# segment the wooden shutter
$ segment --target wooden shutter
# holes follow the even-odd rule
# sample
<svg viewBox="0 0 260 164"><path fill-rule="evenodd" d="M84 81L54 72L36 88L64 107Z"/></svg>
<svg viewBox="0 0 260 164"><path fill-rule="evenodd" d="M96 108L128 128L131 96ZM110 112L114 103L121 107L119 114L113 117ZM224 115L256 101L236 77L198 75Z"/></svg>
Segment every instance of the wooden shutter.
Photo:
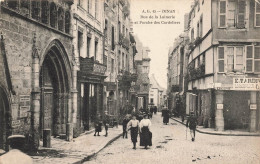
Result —
<svg viewBox="0 0 260 164"><path fill-rule="evenodd" d="M226 1L220 1L219 4L219 27L226 27Z"/></svg>
<svg viewBox="0 0 260 164"><path fill-rule="evenodd" d="M224 65L225 67L224 63L225 65L224 60L224 47L218 47L218 72L224 72L225 71L224 68L225 68Z"/></svg>
<svg viewBox="0 0 260 164"><path fill-rule="evenodd" d="M260 46L255 46L254 49L254 72L260 72Z"/></svg>
<svg viewBox="0 0 260 164"><path fill-rule="evenodd" d="M260 27L260 4L256 2L255 3L255 25L256 27Z"/></svg>
<svg viewBox="0 0 260 164"><path fill-rule="evenodd" d="M245 28L245 16L246 6L246 2L243 0L239 0L238 3L238 8L237 23L237 28Z"/></svg>
<svg viewBox="0 0 260 164"><path fill-rule="evenodd" d="M253 46L246 46L246 72L253 72Z"/></svg>

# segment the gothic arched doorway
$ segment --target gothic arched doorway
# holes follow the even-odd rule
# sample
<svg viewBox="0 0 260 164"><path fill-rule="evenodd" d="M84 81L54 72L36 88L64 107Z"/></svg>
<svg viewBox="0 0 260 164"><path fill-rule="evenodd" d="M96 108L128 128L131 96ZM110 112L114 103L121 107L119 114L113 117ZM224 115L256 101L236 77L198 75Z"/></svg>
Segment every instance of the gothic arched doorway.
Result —
<svg viewBox="0 0 260 164"><path fill-rule="evenodd" d="M51 135L55 135L66 134L66 123L68 123L68 119L69 97L70 90L69 79L69 75L67 71L68 63L63 52L58 46L53 45L47 53L44 59L41 67L40 76L41 98L40 126L40 131L47 129L51 129Z"/></svg>
<svg viewBox="0 0 260 164"><path fill-rule="evenodd" d="M9 134L10 136L9 132L11 128L9 127L10 123L8 123L10 118L10 108L8 98L8 96L3 88L0 85L0 149L5 149L7 148L6 139Z"/></svg>

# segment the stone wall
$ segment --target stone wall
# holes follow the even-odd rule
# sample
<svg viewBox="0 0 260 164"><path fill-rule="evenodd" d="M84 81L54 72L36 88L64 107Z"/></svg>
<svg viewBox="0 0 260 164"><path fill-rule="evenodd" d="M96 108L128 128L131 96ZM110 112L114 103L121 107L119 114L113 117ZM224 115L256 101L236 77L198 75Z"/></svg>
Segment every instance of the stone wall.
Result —
<svg viewBox="0 0 260 164"><path fill-rule="evenodd" d="M14 90L16 94L12 96L12 119L13 133L18 134L18 133L23 134L29 131L30 127L30 114L32 98L31 99L32 83L32 54L33 40L35 35L35 46L37 47L40 61L40 65L43 62L48 46L55 39L59 41L64 47L70 61L71 63L72 57L72 46L71 41L72 37L69 35L59 31L46 26L30 18L26 17L2 8L0 16L0 30L4 36L5 42L5 47L8 64L10 72L12 85Z"/></svg>

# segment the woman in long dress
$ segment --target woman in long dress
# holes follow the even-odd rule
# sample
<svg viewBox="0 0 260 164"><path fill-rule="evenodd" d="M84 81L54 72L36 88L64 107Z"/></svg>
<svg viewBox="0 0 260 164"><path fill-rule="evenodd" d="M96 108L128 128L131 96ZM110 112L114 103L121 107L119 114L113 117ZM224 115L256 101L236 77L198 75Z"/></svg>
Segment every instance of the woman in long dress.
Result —
<svg viewBox="0 0 260 164"><path fill-rule="evenodd" d="M131 139L133 143L133 149L136 149L136 145L138 132L139 122L136 118L136 116L132 116L132 119L128 122L127 126L128 128L131 132Z"/></svg>
<svg viewBox="0 0 260 164"><path fill-rule="evenodd" d="M150 128L152 124L150 120L149 120L147 115L144 115L144 119L141 120L140 125L140 146L145 146L145 149L147 149L147 146L152 146L152 140L151 142L152 134L150 131Z"/></svg>

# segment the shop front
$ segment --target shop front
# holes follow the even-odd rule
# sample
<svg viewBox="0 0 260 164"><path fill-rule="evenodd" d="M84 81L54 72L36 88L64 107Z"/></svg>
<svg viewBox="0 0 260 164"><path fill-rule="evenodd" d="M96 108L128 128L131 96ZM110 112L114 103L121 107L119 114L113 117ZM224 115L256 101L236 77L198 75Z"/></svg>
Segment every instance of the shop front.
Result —
<svg viewBox="0 0 260 164"><path fill-rule="evenodd" d="M102 119L104 114L103 109L103 101L104 83L106 66L97 62L95 62L93 58L82 58L81 56L80 61L80 71L78 71L78 97L79 97L78 101L79 101L77 117L77 128L80 132L84 132L85 130L89 130L94 128L94 124L97 119Z"/></svg>

